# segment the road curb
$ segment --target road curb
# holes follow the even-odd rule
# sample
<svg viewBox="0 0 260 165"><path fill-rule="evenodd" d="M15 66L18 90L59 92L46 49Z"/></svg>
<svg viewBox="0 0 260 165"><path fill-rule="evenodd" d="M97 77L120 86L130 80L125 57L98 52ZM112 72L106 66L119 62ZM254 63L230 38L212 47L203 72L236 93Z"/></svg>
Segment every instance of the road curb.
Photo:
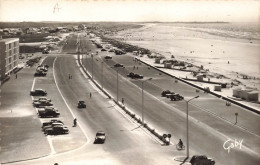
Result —
<svg viewBox="0 0 260 165"><path fill-rule="evenodd" d="M106 90L102 89L102 87L94 80L91 77L83 66L82 63L82 59L81 61L80 55L77 55L78 62L80 66L83 70L84 72L97 87L110 99L112 99L114 103L118 105L118 107L119 107L127 114L138 123L143 125L143 127L147 130L153 135L156 137L165 144L168 145L169 145L169 141L165 140L167 139L165 138L153 128L151 127L146 123L142 123L141 118L139 117L127 108L122 104L121 104L112 97Z"/></svg>

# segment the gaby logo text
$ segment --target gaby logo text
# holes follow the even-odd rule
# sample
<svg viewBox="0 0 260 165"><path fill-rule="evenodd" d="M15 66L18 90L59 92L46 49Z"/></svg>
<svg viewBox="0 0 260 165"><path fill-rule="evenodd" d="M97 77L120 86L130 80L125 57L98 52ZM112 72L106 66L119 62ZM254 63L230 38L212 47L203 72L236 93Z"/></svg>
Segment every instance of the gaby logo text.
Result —
<svg viewBox="0 0 260 165"><path fill-rule="evenodd" d="M233 139L228 139L228 140L224 142L223 147L224 149L228 151L228 154L232 148L238 147L240 150L242 147L243 139L241 140L236 139L232 140Z"/></svg>

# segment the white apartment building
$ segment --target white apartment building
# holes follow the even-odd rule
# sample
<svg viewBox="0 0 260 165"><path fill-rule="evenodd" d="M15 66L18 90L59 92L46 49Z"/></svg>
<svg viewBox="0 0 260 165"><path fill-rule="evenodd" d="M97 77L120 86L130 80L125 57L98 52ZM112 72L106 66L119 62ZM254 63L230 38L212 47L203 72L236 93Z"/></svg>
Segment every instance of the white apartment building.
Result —
<svg viewBox="0 0 260 165"><path fill-rule="evenodd" d="M7 75L11 72L18 66L18 62L19 58L18 59L19 53L19 38L8 38L6 39L0 39L0 78L2 81L5 77Z"/></svg>

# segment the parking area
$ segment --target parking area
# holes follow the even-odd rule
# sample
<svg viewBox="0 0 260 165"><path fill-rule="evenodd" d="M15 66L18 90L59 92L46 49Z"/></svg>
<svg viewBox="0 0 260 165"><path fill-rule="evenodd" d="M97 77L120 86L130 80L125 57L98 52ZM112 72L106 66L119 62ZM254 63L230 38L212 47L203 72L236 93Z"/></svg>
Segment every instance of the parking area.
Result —
<svg viewBox="0 0 260 165"><path fill-rule="evenodd" d="M32 105L32 101L29 93L34 79L33 74L36 68L24 68L17 73L17 78L13 74L8 81L1 86L1 95L0 118L0 140L1 152L0 157L1 163L13 161L17 160L21 160L44 156L50 153L50 148L48 142L46 138L39 130L41 124L38 118L35 110Z"/></svg>

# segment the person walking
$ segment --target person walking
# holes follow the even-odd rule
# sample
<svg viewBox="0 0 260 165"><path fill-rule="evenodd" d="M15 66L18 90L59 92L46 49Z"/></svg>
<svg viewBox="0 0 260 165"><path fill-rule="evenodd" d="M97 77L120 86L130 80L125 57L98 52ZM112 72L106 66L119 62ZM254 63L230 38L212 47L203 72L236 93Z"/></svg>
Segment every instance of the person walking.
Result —
<svg viewBox="0 0 260 165"><path fill-rule="evenodd" d="M124 106L124 98L122 98L122 103Z"/></svg>
<svg viewBox="0 0 260 165"><path fill-rule="evenodd" d="M73 122L74 122L74 127L78 126L77 125L77 119L75 118Z"/></svg>
<svg viewBox="0 0 260 165"><path fill-rule="evenodd" d="M15 76L16 80L17 78L17 73Z"/></svg>
<svg viewBox="0 0 260 165"><path fill-rule="evenodd" d="M92 97L92 93L90 91L90 99Z"/></svg>

